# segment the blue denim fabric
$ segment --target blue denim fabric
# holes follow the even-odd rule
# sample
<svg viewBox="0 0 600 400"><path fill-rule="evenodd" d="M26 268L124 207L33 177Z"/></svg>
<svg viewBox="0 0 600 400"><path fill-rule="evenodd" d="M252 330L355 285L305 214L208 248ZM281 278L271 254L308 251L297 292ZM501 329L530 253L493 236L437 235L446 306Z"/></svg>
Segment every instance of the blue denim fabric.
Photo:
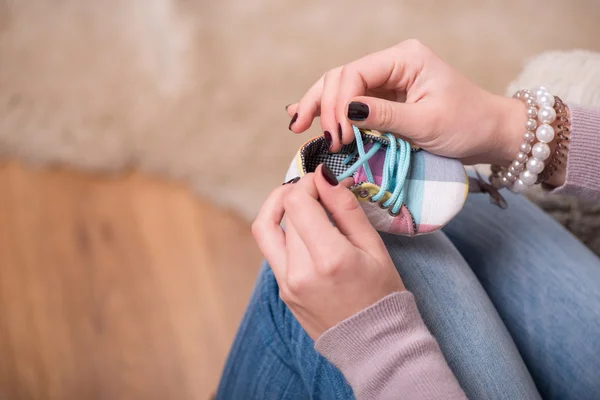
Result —
<svg viewBox="0 0 600 400"><path fill-rule="evenodd" d="M522 197L505 194L510 205L507 211L491 206L484 195L471 195L460 215L441 232L413 239L383 234L383 239L408 289L414 293L423 319L438 341L447 361L470 399L556 399L600 399L600 260L552 219ZM314 344L279 298L277 284L268 266L264 265L228 359L216 399L353 399L352 392L340 372L314 350Z"/></svg>
<svg viewBox="0 0 600 400"><path fill-rule="evenodd" d="M534 205L519 196L511 195L507 197L511 208L505 212L495 207L486 207L484 196L472 196L459 218L446 228L445 232L475 273L512 337L527 367L544 399L600 399L600 259L554 220Z"/></svg>

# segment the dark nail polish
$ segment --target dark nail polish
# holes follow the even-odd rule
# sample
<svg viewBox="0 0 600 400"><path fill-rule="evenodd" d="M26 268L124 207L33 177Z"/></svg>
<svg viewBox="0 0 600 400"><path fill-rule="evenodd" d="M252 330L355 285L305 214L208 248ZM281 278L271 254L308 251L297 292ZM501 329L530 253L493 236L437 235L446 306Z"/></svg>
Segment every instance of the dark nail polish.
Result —
<svg viewBox="0 0 600 400"><path fill-rule="evenodd" d="M292 104L289 104L285 106L285 110L287 111L288 109L291 105Z"/></svg>
<svg viewBox="0 0 600 400"><path fill-rule="evenodd" d="M295 123L298 117L298 113L295 113L292 118L290 122L289 127L288 129L291 130L292 125Z"/></svg>
<svg viewBox="0 0 600 400"><path fill-rule="evenodd" d="M355 121L363 121L368 117L369 113L369 108L366 104L359 102L351 102L348 107L348 119Z"/></svg>
<svg viewBox="0 0 600 400"><path fill-rule="evenodd" d="M343 136L342 132L342 128L341 123L338 123L338 132L340 143L342 143Z"/></svg>
<svg viewBox="0 0 600 400"><path fill-rule="evenodd" d="M296 177L292 179L282 184L282 185L293 184L297 182L301 179L300 177Z"/></svg>
<svg viewBox="0 0 600 400"><path fill-rule="evenodd" d="M333 172L327 165L323 163L322 165L322 169L321 169L324 179L332 186L337 186L339 183L336 177Z"/></svg>
<svg viewBox="0 0 600 400"><path fill-rule="evenodd" d="M323 135L329 149L330 147L331 149L332 141L332 137L329 131L324 131L324 133Z"/></svg>

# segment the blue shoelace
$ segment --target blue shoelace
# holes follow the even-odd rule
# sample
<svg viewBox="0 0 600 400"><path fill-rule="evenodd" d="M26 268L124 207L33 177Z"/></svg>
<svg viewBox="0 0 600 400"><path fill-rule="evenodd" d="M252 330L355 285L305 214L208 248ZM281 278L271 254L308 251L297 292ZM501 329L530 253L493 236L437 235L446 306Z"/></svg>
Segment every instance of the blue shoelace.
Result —
<svg viewBox="0 0 600 400"><path fill-rule="evenodd" d="M383 169L383 174L379 192L372 197L372 201L380 201L387 191L392 191L391 197L382 204L385 207L391 207L392 214L398 214L404 200L405 194L405 184L410 169L411 149L410 144L405 141L398 139L391 134L387 133L382 136L387 138L389 143L386 153ZM356 150L343 161L346 166L358 153L359 159L342 174L337 177L339 181L351 176L363 165L365 173L369 182L375 183L368 161L383 145L380 141L373 141L373 145L366 154L360 129L353 125L356 143Z"/></svg>

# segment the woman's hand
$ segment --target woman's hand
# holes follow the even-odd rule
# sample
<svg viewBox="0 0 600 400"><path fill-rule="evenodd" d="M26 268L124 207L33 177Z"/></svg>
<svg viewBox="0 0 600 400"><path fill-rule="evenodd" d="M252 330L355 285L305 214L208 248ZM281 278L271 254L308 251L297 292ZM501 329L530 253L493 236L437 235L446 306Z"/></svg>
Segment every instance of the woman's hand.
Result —
<svg viewBox="0 0 600 400"><path fill-rule="evenodd" d="M328 329L381 299L390 293L406 290L379 235L372 227L354 195L342 184L338 184L330 169L319 166L315 172L304 176L298 183L285 185L273 191L264 204L252 228L253 233L261 250L269 263L279 284L280 296L309 335L315 340ZM280 225L285 213L286 227L285 232ZM336 226L328 218L325 209L329 212Z"/></svg>
<svg viewBox="0 0 600 400"><path fill-rule="evenodd" d="M517 152L525 129L526 109L520 101L492 94L480 88L461 75L418 41L408 40L388 49L367 56L338 68L328 71L304 96L299 102L288 107L286 111L297 119L289 126L296 134L307 130L316 116L321 115L321 128L332 136L331 151L339 151L342 143L347 144L354 140L351 124L364 128L394 133L433 153L459 159L466 163L491 163L508 164Z"/></svg>

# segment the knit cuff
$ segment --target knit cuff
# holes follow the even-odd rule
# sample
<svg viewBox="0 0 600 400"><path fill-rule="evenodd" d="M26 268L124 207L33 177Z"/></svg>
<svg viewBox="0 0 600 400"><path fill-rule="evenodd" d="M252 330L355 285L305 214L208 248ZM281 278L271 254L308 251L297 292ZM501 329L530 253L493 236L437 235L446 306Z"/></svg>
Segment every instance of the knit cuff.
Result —
<svg viewBox="0 0 600 400"><path fill-rule="evenodd" d="M316 342L315 348L340 370L352 388L357 400L366 399L399 399L422 400L429 399L462 400L466 398L456 379L450 370L437 343L425 325L419 313L413 295L406 291L391 294L370 307L347 319L324 333Z"/></svg>
<svg viewBox="0 0 600 400"><path fill-rule="evenodd" d="M374 356L380 355L383 349L397 344L399 340L418 333L429 335L429 332L420 315L413 294L407 291L390 294L378 302L334 326L321 335L316 342L315 347L318 352L325 356L328 360L342 370L346 366L355 364ZM393 333L393 335L381 335L385 333ZM380 340L373 342L374 337Z"/></svg>
<svg viewBox="0 0 600 400"><path fill-rule="evenodd" d="M575 104L568 104L571 124L565 183L550 193L573 195L586 200L598 200L600 196L600 109L586 107Z"/></svg>

